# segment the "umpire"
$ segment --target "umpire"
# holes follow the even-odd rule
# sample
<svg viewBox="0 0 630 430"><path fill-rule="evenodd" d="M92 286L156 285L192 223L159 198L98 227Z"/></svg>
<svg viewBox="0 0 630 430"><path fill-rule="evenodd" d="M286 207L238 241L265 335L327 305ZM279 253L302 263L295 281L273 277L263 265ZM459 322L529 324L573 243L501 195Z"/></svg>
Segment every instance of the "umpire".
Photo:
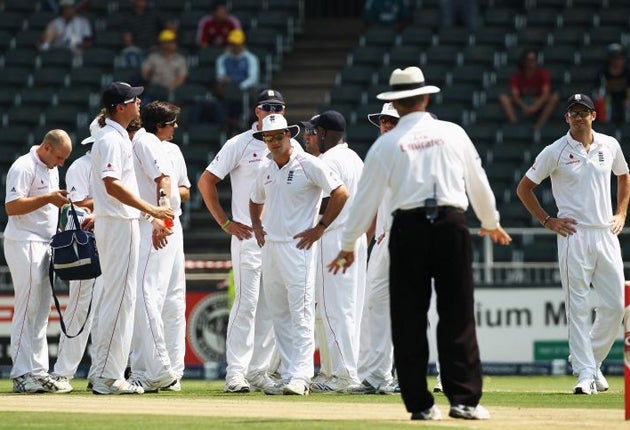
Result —
<svg viewBox="0 0 630 430"><path fill-rule="evenodd" d="M391 102L401 117L397 126L380 137L367 154L364 169L342 238L342 251L327 267L334 272L353 264L355 240L367 230L388 186L391 191L391 206L394 216L389 245L390 257L390 310L395 361L403 400L412 420L441 420L441 414L427 388L426 375L429 354L427 338L427 316L431 295L431 277L435 280L439 321L437 328L438 352L444 391L451 405L449 415L454 418L469 419L489 419L490 413L478 403L482 394L481 366L475 328L471 254L471 240L465 216L469 201L481 223L480 235L489 235L493 241L505 245L510 243L511 237L500 227L493 194L474 145L460 126L433 118L426 110L430 94L439 92L440 88L425 84L423 72L417 66L393 71L390 80L391 91L379 94L378 99Z"/></svg>

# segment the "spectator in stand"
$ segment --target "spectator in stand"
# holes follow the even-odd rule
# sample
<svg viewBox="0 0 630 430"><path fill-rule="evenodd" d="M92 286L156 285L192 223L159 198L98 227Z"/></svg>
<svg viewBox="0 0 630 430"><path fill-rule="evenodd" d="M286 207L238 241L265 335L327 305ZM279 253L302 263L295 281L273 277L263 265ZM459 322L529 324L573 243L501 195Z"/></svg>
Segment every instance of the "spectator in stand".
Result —
<svg viewBox="0 0 630 430"><path fill-rule="evenodd" d="M600 122L609 122L618 125L622 124L626 119L626 111L630 105L630 70L625 63L625 55L623 46L617 43L613 43L608 46L608 57L606 65L598 72L597 78L595 84L595 95L594 100L597 113L597 120Z"/></svg>
<svg viewBox="0 0 630 430"><path fill-rule="evenodd" d="M384 25L392 25L399 31L411 22L412 14L409 0L366 0L363 13L363 20L369 25L377 24Z"/></svg>
<svg viewBox="0 0 630 430"><path fill-rule="evenodd" d="M122 18L122 28L126 30L122 34L123 46L129 46L124 42L131 40L131 44L137 46L146 52L148 52L155 46L155 42L158 35L163 28L167 28L174 31L177 29L174 23L170 21L165 22L157 11L148 7L147 0L131 0L131 9L123 13Z"/></svg>
<svg viewBox="0 0 630 430"><path fill-rule="evenodd" d="M473 31L476 29L478 21L478 8L476 0L441 0L442 20L442 26L445 28L449 28L458 25L464 26Z"/></svg>
<svg viewBox="0 0 630 430"><path fill-rule="evenodd" d="M229 9L224 1L218 1L213 5L212 14L204 16L200 19L197 32L197 43L200 48L204 49L210 46L219 47L225 47L229 33L233 30L242 28L239 20L234 16L229 14Z"/></svg>
<svg viewBox="0 0 630 430"><path fill-rule="evenodd" d="M227 129L238 129L239 121L243 113L243 105L242 98L226 97L230 86L234 88L238 86L239 90L244 93L248 91L255 95L259 79L259 59L245 47L245 33L240 29L235 29L230 32L227 39L228 46L225 52L216 59L216 81L214 95L221 103L224 113L220 116L225 119Z"/></svg>
<svg viewBox="0 0 630 430"><path fill-rule="evenodd" d="M92 34L92 29L89 21L84 17L77 14L74 0L59 0L60 16L49 22L42 36L42 42L39 48L43 51L53 48L68 48L79 55L83 49L91 44Z"/></svg>
<svg viewBox="0 0 630 430"><path fill-rule="evenodd" d="M519 64L519 70L510 77L510 94L503 93L499 95L499 101L510 123L517 123L517 115L515 109L520 109L522 118L535 118L535 128L539 129L546 123L558 103L558 94L551 91L551 75L548 69L538 66L537 51L533 49L526 49L521 56Z"/></svg>
<svg viewBox="0 0 630 430"><path fill-rule="evenodd" d="M170 91L174 90L186 82L188 72L186 58L178 52L177 41L177 35L173 30L166 29L160 32L158 39L160 44L160 49L150 54L142 65L141 72L143 79L149 84L148 95L146 98L151 98L151 92L156 91L155 87L161 88ZM150 87L154 87L153 91Z"/></svg>

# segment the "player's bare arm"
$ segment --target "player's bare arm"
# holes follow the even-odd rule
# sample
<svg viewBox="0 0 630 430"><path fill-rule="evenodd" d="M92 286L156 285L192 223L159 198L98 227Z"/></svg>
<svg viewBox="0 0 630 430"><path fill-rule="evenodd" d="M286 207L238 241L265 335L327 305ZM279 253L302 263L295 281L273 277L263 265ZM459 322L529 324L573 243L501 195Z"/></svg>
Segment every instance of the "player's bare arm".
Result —
<svg viewBox="0 0 630 430"><path fill-rule="evenodd" d="M332 191L325 211L321 219L317 225L311 228L301 232L292 237L295 239L300 239L296 245L298 249L310 249L313 243L320 239L328 225L334 221L341 211L349 196L348 189L343 185L341 185Z"/></svg>
<svg viewBox="0 0 630 430"><path fill-rule="evenodd" d="M253 230L257 243L259 247L263 247L265 243L265 239L264 237L266 234L262 225L262 214L264 205L255 203L250 200L249 203L250 217L252 221L252 226Z"/></svg>
<svg viewBox="0 0 630 430"><path fill-rule="evenodd" d="M617 176L617 209L611 221L611 231L616 235L621 232L625 224L627 214L627 210L630 199L630 174L625 174Z"/></svg>
<svg viewBox="0 0 630 430"><path fill-rule="evenodd" d="M519 183L516 190L519 198L530 214L538 220L542 226L555 232L564 237L571 235L576 232L574 225L578 222L572 218L552 218L542 207L538 199L533 191L537 184L525 176L524 176Z"/></svg>
<svg viewBox="0 0 630 430"><path fill-rule="evenodd" d="M236 221L230 220L220 204L218 194L217 183L222 180L215 175L206 170L201 176L198 182L198 188L201 194L205 204L208 210L215 220L225 232L236 237L240 240L248 239L252 237L252 229L251 227Z"/></svg>
<svg viewBox="0 0 630 430"><path fill-rule="evenodd" d="M5 210L8 216L23 215L32 212L48 204L52 204L58 207L60 207L70 202L66 197L68 193L64 190L57 190L50 193L43 195L28 197L21 197L5 204Z"/></svg>

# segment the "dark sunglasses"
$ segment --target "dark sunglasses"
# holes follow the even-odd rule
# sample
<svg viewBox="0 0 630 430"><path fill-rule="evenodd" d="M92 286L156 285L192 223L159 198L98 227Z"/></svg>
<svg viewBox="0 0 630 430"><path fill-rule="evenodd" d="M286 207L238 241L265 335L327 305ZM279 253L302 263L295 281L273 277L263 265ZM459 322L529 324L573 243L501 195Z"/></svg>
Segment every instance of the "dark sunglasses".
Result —
<svg viewBox="0 0 630 430"><path fill-rule="evenodd" d="M271 111L277 113L281 112L284 108L284 105L274 104L263 104L258 106L260 109L266 112L270 112Z"/></svg>
<svg viewBox="0 0 630 430"><path fill-rule="evenodd" d="M313 135L317 135L317 130L315 129L305 129L305 134L313 136Z"/></svg>
<svg viewBox="0 0 630 430"><path fill-rule="evenodd" d="M262 140L267 143L270 143L274 141L274 140L279 142L283 140L286 132L282 132L284 133L272 136L262 136Z"/></svg>
<svg viewBox="0 0 630 430"><path fill-rule="evenodd" d="M591 115L592 112L589 110L582 110L578 111L568 111L567 113L569 117L574 118L578 117L579 116L581 118L585 118Z"/></svg>
<svg viewBox="0 0 630 430"><path fill-rule="evenodd" d="M382 123L390 123L394 125L398 125L397 124L399 120L400 119L386 115L381 115L379 118L379 122Z"/></svg>

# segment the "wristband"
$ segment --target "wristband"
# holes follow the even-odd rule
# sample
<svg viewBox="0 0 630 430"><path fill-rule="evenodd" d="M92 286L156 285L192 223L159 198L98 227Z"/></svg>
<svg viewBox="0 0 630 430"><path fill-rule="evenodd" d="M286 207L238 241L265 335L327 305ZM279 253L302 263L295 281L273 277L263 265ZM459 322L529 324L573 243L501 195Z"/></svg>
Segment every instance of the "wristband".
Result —
<svg viewBox="0 0 630 430"><path fill-rule="evenodd" d="M320 220L318 223L318 225L320 225L324 227L325 228L327 228L327 226L324 222Z"/></svg>
<svg viewBox="0 0 630 430"><path fill-rule="evenodd" d="M225 230L225 229L231 222L232 221L228 218L224 223L219 226L224 230Z"/></svg>
<svg viewBox="0 0 630 430"><path fill-rule="evenodd" d="M542 224L543 228L544 227L546 223L551 217L550 215L547 215L541 224Z"/></svg>
<svg viewBox="0 0 630 430"><path fill-rule="evenodd" d="M154 217L147 213L146 212L143 216L146 221L150 223L154 220Z"/></svg>

